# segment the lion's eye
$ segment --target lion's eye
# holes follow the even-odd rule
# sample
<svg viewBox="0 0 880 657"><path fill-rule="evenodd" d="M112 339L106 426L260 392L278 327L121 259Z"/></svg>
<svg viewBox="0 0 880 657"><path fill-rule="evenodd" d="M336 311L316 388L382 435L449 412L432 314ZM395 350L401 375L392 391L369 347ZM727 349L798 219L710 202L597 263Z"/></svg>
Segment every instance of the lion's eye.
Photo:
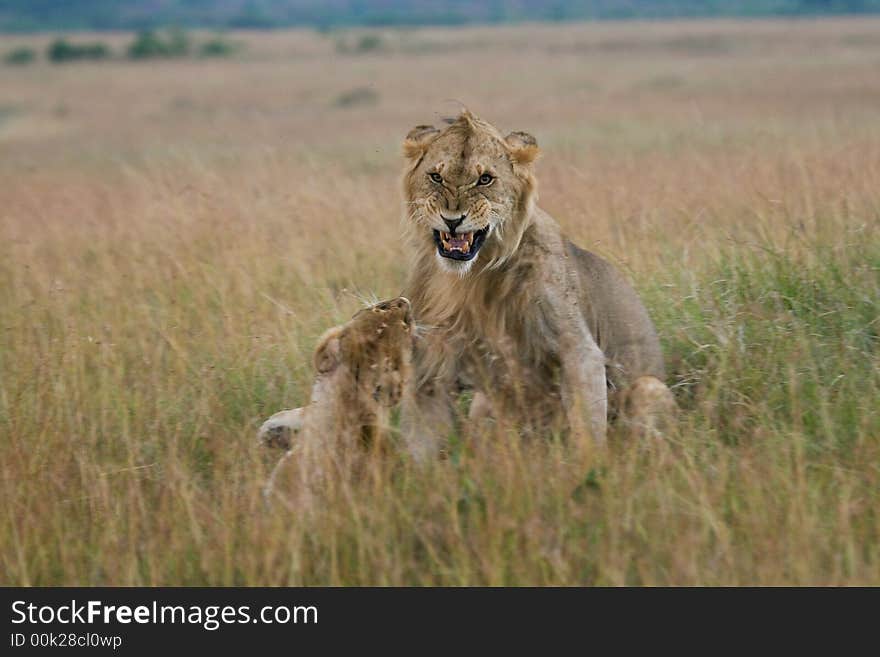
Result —
<svg viewBox="0 0 880 657"><path fill-rule="evenodd" d="M494 178L491 174L485 173L480 176L478 180L478 184L483 186L491 184Z"/></svg>
<svg viewBox="0 0 880 657"><path fill-rule="evenodd" d="M434 182L439 184L443 182L443 180L442 176L438 173L434 172L429 174L430 179Z"/></svg>

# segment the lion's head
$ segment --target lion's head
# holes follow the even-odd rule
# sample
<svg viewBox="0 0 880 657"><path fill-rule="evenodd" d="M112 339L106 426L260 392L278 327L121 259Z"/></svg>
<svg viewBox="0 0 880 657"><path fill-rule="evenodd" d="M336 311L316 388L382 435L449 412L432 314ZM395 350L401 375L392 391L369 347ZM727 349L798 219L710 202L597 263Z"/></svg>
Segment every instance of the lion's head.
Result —
<svg viewBox="0 0 880 657"><path fill-rule="evenodd" d="M321 402L315 396L333 395L365 416L376 408L389 408L399 402L410 372L414 333L414 323L409 300L402 297L375 304L358 312L350 321L327 331L319 341L314 358L318 379L311 402Z"/></svg>
<svg viewBox="0 0 880 657"><path fill-rule="evenodd" d="M536 139L524 132L513 132L505 137L492 125L465 111L443 129L422 125L411 130L404 143L404 154L408 160L404 178L407 230L418 259L430 258L447 270L464 275L479 261L481 267L492 267L502 263L518 248L537 189L531 166L538 154Z"/></svg>

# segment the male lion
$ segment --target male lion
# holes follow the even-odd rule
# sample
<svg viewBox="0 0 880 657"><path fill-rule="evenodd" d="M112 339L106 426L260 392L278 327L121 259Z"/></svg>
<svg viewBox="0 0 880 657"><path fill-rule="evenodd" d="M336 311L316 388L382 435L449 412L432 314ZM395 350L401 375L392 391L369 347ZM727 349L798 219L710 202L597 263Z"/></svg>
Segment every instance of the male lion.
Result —
<svg viewBox="0 0 880 657"><path fill-rule="evenodd" d="M399 297L361 310L346 324L329 329L318 342L314 358L316 376L308 406L277 413L264 423L258 432L258 439L268 446L289 448L267 485L269 491L281 465L296 453L303 479L314 482L331 466L346 473L356 466L365 449L383 449L382 434L389 426L389 410L400 402L404 388L410 378L414 325L409 299Z"/></svg>
<svg viewBox="0 0 880 657"><path fill-rule="evenodd" d="M589 433L598 443L605 439L610 389L618 392L637 379L643 387L647 376L664 388L659 408L667 407L673 396L665 386L663 359L655 328L635 291L610 263L566 240L555 220L537 206L533 164L539 152L535 138L521 131L503 136L494 126L466 111L441 129L422 124L409 132L404 143L405 232L411 263L405 294L412 300L414 315L426 331L414 354L415 377L403 399L403 429L411 451L419 458L432 454L453 428L452 397L465 386L477 391L471 413L514 419L520 426L554 427ZM657 399L656 395L634 395L630 399Z"/></svg>

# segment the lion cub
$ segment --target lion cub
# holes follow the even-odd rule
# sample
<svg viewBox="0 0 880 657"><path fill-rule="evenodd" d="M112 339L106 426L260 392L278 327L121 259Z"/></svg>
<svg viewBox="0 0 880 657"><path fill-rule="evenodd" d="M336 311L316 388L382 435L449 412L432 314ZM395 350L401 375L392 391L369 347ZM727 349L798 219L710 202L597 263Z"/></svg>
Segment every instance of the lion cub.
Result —
<svg viewBox="0 0 880 657"><path fill-rule="evenodd" d="M402 296L362 309L347 323L328 330L319 340L314 357L316 376L308 406L276 413L263 424L258 433L258 440L267 446L288 449L270 479L265 492L270 492L279 468L295 451L305 470L311 471L310 479L324 471L329 463L345 468L354 463L365 447L379 447L382 432L388 427L390 409L399 403L410 376L413 345L414 323L409 300Z"/></svg>

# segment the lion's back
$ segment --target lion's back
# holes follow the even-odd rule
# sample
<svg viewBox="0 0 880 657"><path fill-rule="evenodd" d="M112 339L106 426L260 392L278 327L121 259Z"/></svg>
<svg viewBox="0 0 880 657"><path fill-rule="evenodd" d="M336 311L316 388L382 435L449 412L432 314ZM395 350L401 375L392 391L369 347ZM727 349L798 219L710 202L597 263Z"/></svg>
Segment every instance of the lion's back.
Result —
<svg viewBox="0 0 880 657"><path fill-rule="evenodd" d="M665 374L662 351L655 327L644 305L636 292L620 272L606 260L569 242L567 246L581 283L581 301L588 326L608 362L608 376L616 387L622 387L640 376L651 375L663 381Z"/></svg>

